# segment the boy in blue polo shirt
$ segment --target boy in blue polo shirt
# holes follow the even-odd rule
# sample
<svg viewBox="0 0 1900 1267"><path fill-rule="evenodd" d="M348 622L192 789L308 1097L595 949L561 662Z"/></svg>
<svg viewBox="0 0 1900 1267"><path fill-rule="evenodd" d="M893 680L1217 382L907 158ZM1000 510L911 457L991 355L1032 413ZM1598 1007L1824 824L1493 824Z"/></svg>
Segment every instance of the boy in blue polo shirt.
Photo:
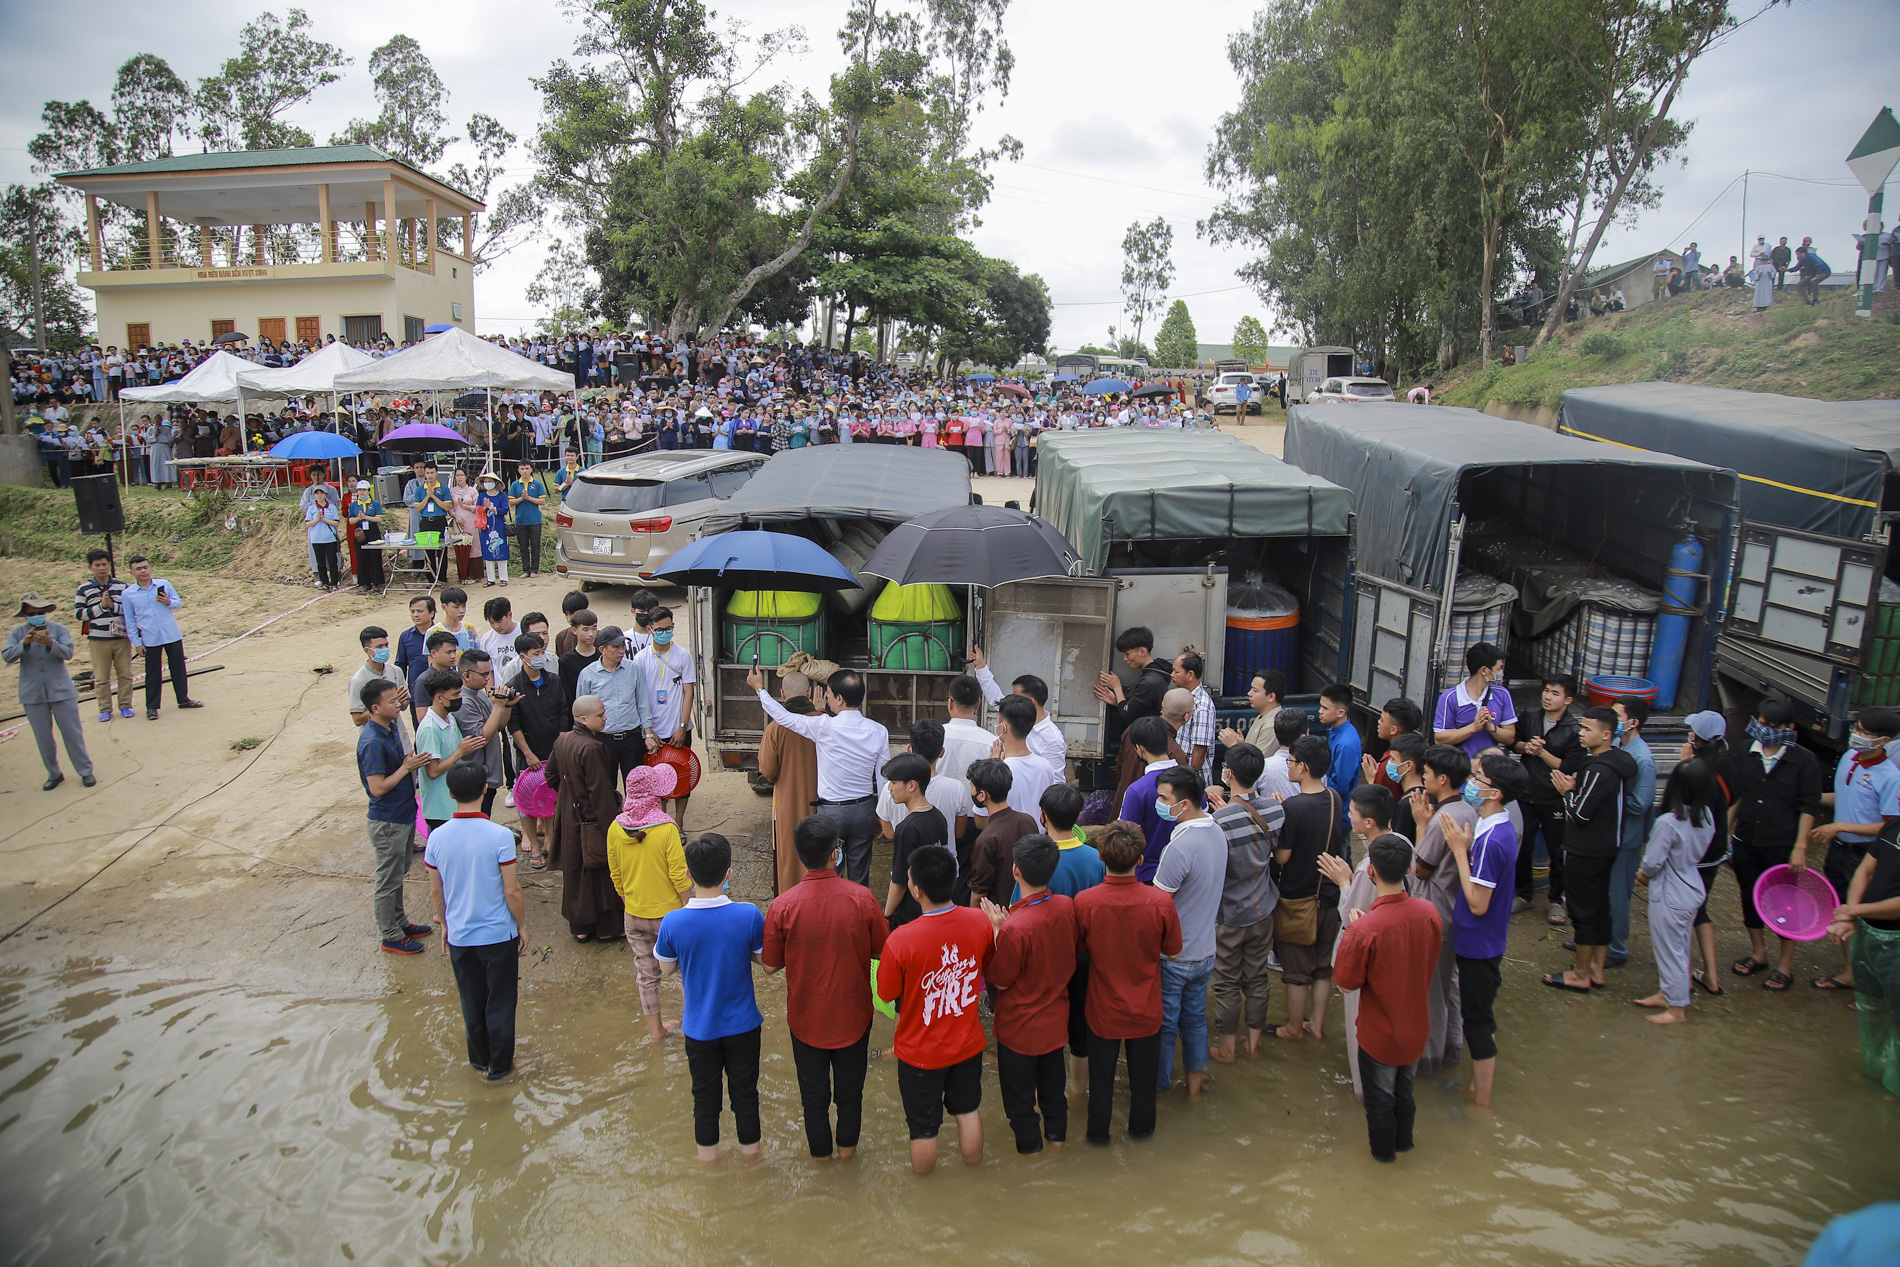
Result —
<svg viewBox="0 0 1900 1267"><path fill-rule="evenodd" d="M357 765L368 800L368 832L375 856L374 910L384 951L397 954L419 954L425 948L415 939L432 931L429 926L407 922L403 895L404 881L412 862L416 831L417 791L416 771L428 765L428 753L405 751L398 721L402 708L396 683L377 677L364 685L361 696L367 716L357 742Z"/></svg>
<svg viewBox="0 0 1900 1267"><path fill-rule="evenodd" d="M707 1162L717 1160L722 1078L733 1109L741 1155L757 1156L761 1146L758 1083L763 1018L754 993L751 964L763 961L764 917L756 906L732 902L724 893L732 872L730 844L721 834L706 833L683 849L695 893L684 908L665 914L652 952L664 975L678 971L683 983L684 1003L681 1027L692 1082L697 1159Z"/></svg>
<svg viewBox="0 0 1900 1267"><path fill-rule="evenodd" d="M535 473L531 463L524 461L517 464L518 477L509 485L508 495L514 518L523 576L532 577L539 574L541 553L543 511L548 495L546 485Z"/></svg>
<svg viewBox="0 0 1900 1267"><path fill-rule="evenodd" d="M1850 751L1842 757L1836 771L1834 791L1821 796L1823 805L1832 808L1834 821L1811 830L1809 844L1828 846L1823 873L1844 901L1853 875L1881 830L1884 820L1900 816L1900 768L1890 757L1888 746L1900 729L1900 710L1875 707L1860 710L1848 738ZM1816 989L1851 989L1853 985L1852 953L1843 942L1845 968L1811 983Z"/></svg>
<svg viewBox="0 0 1900 1267"><path fill-rule="evenodd" d="M1494 1002L1501 983L1501 961L1506 945L1519 842L1506 808L1528 788L1529 775L1517 761L1499 752L1478 759L1464 788L1464 800L1476 805L1479 817L1475 828L1467 831L1449 814L1439 815L1445 842L1459 869L1459 889L1455 896L1450 936L1459 971L1460 1001L1465 1045L1473 1059L1473 1080L1468 1088L1476 1105L1490 1104L1497 1054Z"/></svg>
<svg viewBox="0 0 1900 1267"><path fill-rule="evenodd" d="M445 782L457 805L452 819L431 832L424 855L437 919L441 924L461 1004L470 1065L495 1082L511 1073L514 1055L520 957L526 952L525 901L515 871L516 849L512 832L490 821L480 808L488 784L481 764L464 762L449 770Z"/></svg>

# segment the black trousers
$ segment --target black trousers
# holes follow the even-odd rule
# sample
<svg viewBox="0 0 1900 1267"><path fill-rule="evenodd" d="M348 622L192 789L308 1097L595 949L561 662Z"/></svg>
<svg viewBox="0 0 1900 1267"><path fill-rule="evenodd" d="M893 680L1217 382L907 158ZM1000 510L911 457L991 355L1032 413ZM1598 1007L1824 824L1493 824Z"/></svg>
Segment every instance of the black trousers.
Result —
<svg viewBox="0 0 1900 1267"><path fill-rule="evenodd" d="M1737 880L1744 928L1753 930L1765 928L1765 922L1754 904L1754 888L1761 875L1774 866L1785 864L1791 859L1792 843L1762 847L1737 840L1733 843L1730 861Z"/></svg>
<svg viewBox="0 0 1900 1267"><path fill-rule="evenodd" d="M162 684L162 668L169 668L177 702L182 704L189 699L186 665L181 639L157 646L146 645L144 649L146 706L148 711L157 711L160 706Z"/></svg>
<svg viewBox="0 0 1900 1267"><path fill-rule="evenodd" d="M1413 1090L1416 1062L1403 1066L1383 1065L1360 1047L1358 1056L1371 1151L1376 1159L1392 1161L1397 1152L1413 1148L1413 1133L1416 1111Z"/></svg>
<svg viewBox="0 0 1900 1267"><path fill-rule="evenodd" d="M1461 1015L1465 1045L1473 1060L1494 1059L1497 1055L1495 1001L1501 985L1501 957L1477 959L1455 955L1458 967Z"/></svg>
<svg viewBox="0 0 1900 1267"><path fill-rule="evenodd" d="M829 1049L812 1046L792 1036L792 1047L809 1148L813 1158L830 1157L835 1149L830 1114L832 1103L837 1104L836 1148L856 1148L861 1131L863 1091L867 1073L869 1028L858 1041L843 1048Z"/></svg>
<svg viewBox="0 0 1900 1267"><path fill-rule="evenodd" d="M1160 1032L1139 1038L1121 1040L1102 1037L1091 1030L1088 1040L1089 1080L1087 1119L1087 1137L1090 1142L1105 1143L1110 1141L1115 1075L1119 1057L1125 1045L1130 1086L1129 1135L1134 1138L1144 1138L1152 1134L1156 1125L1157 1084L1160 1054Z"/></svg>
<svg viewBox="0 0 1900 1267"><path fill-rule="evenodd" d="M1612 934L1612 920L1610 902L1610 882L1616 858L1572 853L1566 858L1567 878L1566 902L1575 943L1580 946L1609 946Z"/></svg>
<svg viewBox="0 0 1900 1267"><path fill-rule="evenodd" d="M701 1147L711 1147L719 1143L719 1119L722 1105L721 1088L722 1075L736 1121L736 1135L741 1146L755 1144L761 1139L758 1086L761 1044L761 1027L743 1033L710 1040L683 1039L692 1086L695 1141Z"/></svg>
<svg viewBox="0 0 1900 1267"><path fill-rule="evenodd" d="M1529 900L1534 895L1534 839L1541 829L1545 844L1549 866L1547 896L1549 902L1555 903L1563 900L1564 884L1563 837L1565 821L1561 805L1541 805L1519 800L1524 822L1524 838L1520 845L1516 864L1515 887L1516 896Z"/></svg>
<svg viewBox="0 0 1900 1267"><path fill-rule="evenodd" d="M540 573L541 550L543 535L542 524L524 524L516 523L515 528L518 545L518 556L523 574L536 574Z"/></svg>
<svg viewBox="0 0 1900 1267"><path fill-rule="evenodd" d="M1052 1142L1066 1141L1067 1105L1065 1090L1066 1066L1063 1046L1041 1055L1031 1055L1017 1052L999 1041L997 1046L999 1085L1004 1108L1016 1140L1018 1154L1033 1154L1042 1150L1044 1138Z"/></svg>
<svg viewBox="0 0 1900 1267"><path fill-rule="evenodd" d="M643 765L646 752L643 731L635 729L615 735L602 732L601 738L607 749L612 764L619 779L623 782L627 774L634 768Z"/></svg>
<svg viewBox="0 0 1900 1267"><path fill-rule="evenodd" d="M332 541L312 543L316 562L319 582L324 585L333 587L340 584L339 543Z"/></svg>
<svg viewBox="0 0 1900 1267"><path fill-rule="evenodd" d="M495 1077L512 1070L515 1042L519 963L518 940L513 938L502 942L475 946L452 946L449 952L465 1026L469 1062Z"/></svg>

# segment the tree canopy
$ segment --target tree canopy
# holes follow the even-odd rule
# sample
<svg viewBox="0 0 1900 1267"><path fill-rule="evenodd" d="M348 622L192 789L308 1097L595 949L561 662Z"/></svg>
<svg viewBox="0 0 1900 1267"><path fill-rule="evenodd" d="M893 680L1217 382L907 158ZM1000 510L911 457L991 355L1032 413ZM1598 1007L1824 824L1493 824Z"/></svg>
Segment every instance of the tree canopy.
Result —
<svg viewBox="0 0 1900 1267"><path fill-rule="evenodd" d="M1198 363L1199 349L1196 331L1186 301L1178 298L1173 303L1156 335L1155 354L1162 366L1179 368L1193 367Z"/></svg>

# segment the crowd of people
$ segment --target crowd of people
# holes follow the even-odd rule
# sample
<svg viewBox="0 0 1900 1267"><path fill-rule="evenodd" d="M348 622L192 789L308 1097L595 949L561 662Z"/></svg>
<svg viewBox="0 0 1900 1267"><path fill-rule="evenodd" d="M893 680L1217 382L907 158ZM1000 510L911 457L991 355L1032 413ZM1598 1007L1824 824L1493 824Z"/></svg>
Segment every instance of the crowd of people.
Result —
<svg viewBox="0 0 1900 1267"><path fill-rule="evenodd" d="M1900 713L1864 708L1830 792L1782 702L1765 700L1748 726L1750 747L1730 748L1721 714L1700 712L1659 798L1642 699L1579 709L1572 679L1549 678L1533 711L1517 712L1497 647L1473 646L1462 678L1431 705L1393 698L1363 741L1346 686L1327 686L1314 713L1288 706L1280 673L1254 676L1247 728L1221 727L1195 650L1157 658L1149 630L1125 629L1115 642L1134 684L1105 673L1099 689L1120 740L1114 788L1078 788L1043 679L1025 674L1004 690L975 646L939 717L921 717L900 737L866 714L863 675L804 656L747 678L767 721L759 767L773 783L774 897L765 911L728 899L732 846L714 832L689 838L675 764L651 755L691 745L692 658L672 646L672 613L642 590L627 628L604 624L579 592L564 601L564 629L491 599L482 634L465 622L466 595L415 599L410 631L363 630L366 662L349 686L378 865L377 920L384 950L417 954L434 926L444 926L463 1000L471 1064L493 1078L513 1068L515 956L527 933L511 874L520 838L528 865L561 872L561 916L576 943L627 944L651 1039L682 1033L693 1080L695 1145L716 1156L722 1103L731 1102L742 1152L758 1150L761 1026L751 964L787 974L787 1017L812 1155L849 1157L859 1143L873 1009L896 1017L893 1057L916 1170L931 1170L946 1113L966 1160L980 1157L985 1012L996 1044L998 1088L1019 1153L1066 1143L1069 1098L1082 1097L1088 1141L1109 1141L1117 1068L1127 1067L1129 1135L1147 1136L1171 1087L1198 1096L1210 1063L1259 1055L1263 1042L1324 1040L1330 993L1344 990L1346 1054L1375 1158L1388 1162L1414 1145L1414 1078L1471 1066L1464 1093L1489 1104L1501 1051L1496 1012L1509 924L1518 913L1572 929L1571 961L1540 978L1547 987L1594 998L1629 959L1634 889L1645 887L1658 989L1625 996L1661 1024L1687 1020L1693 996L1760 973L1771 992L1793 986L1792 941L1771 961L1752 881L1774 864L1821 865L1844 898L1833 928L1848 961L1812 988L1859 991L1865 1069L1900 1095L1900 776L1886 756ZM1715 961L1708 893L1721 866L1734 869L1753 952L1724 970ZM436 900L434 925L409 922L401 896L420 817ZM683 978L684 1014L665 1018L660 985L673 972ZM505 789L521 821L512 832L483 820ZM888 885L870 889L874 842L890 840ZM1286 989L1286 1023L1267 1024L1274 972ZM1541 838L1549 883L1539 912L1534 854Z"/></svg>

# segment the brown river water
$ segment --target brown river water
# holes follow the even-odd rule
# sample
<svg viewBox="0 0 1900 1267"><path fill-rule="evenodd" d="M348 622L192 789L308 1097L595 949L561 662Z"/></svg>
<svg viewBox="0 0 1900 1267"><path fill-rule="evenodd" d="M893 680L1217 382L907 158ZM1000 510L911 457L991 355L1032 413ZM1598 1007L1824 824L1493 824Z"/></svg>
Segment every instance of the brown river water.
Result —
<svg viewBox="0 0 1900 1267"><path fill-rule="evenodd" d="M1091 1150L1078 1139L1061 1153L1016 1157L989 1070L984 1088L985 1159L972 1169L956 1159L951 1130L935 1176L911 1176L892 1063L872 1064L862 1149L853 1163L813 1162L805 1152L779 978L759 980L766 1020L763 1159L693 1161L688 1073L677 1042L656 1052L639 1032L631 966L600 976L622 989L557 985L525 967L517 1077L491 1086L466 1068L451 977L440 953L391 964L384 998L336 1002L159 977L109 961L70 961L58 972L0 969L0 1261L43 1264L137 1262L829 1262L890 1255L918 1261L1253 1263L1563 1262L1584 1264L1795 1264L1830 1216L1900 1194L1900 1105L1858 1075L1852 1015L1840 997L1806 989L1778 999L1734 977L1726 1001L1697 996L1691 1025L1652 1027L1626 999L1655 988L1644 952L1593 998L1539 988L1534 973L1563 959L1535 916L1518 917L1499 1009L1502 1061L1494 1109L1469 1109L1450 1080L1421 1080L1417 1149L1391 1167L1373 1164L1346 1074L1336 999L1323 1043L1270 1043L1258 1061L1214 1067L1204 1099L1164 1098L1155 1137ZM1818 947L1797 964L1810 977L1830 963ZM890 1042L890 1023L880 1018L872 1046Z"/></svg>

